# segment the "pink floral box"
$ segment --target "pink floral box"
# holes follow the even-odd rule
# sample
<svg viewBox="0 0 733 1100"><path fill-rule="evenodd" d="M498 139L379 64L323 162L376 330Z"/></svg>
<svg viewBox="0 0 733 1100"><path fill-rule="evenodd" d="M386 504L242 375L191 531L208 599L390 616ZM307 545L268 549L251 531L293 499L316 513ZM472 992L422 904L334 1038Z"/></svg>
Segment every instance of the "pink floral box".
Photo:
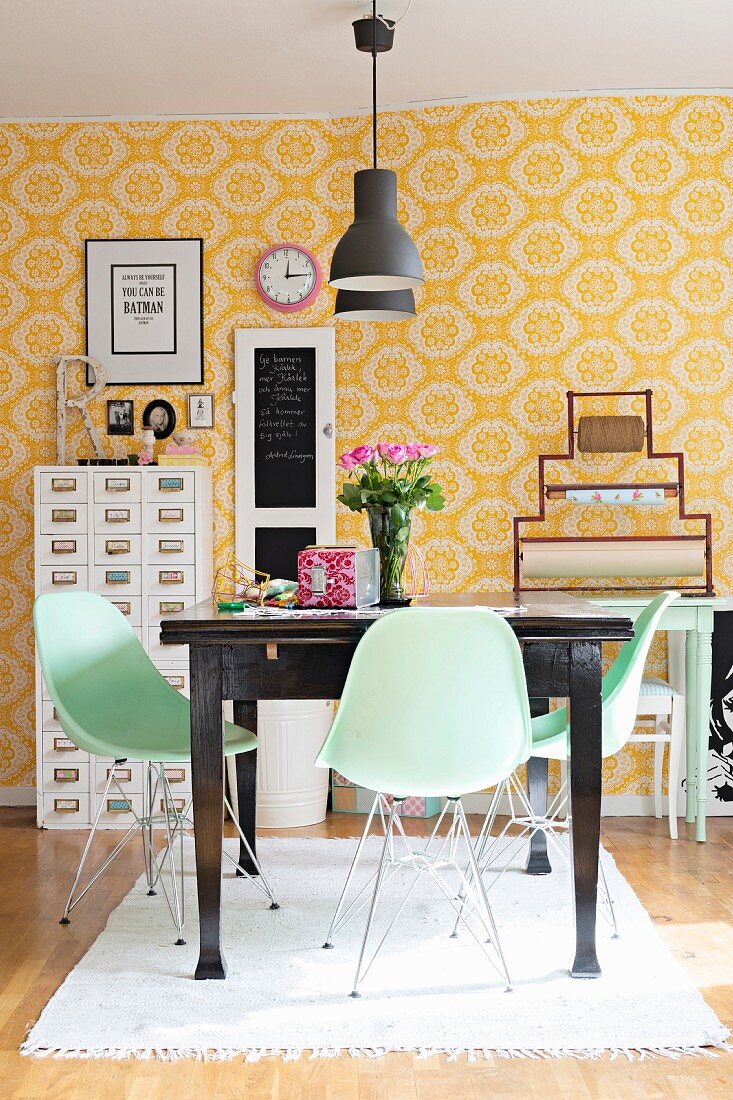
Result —
<svg viewBox="0 0 733 1100"><path fill-rule="evenodd" d="M298 604L303 607L328 608L356 608L379 603L379 554L376 548L362 549L351 547L323 547L308 547L298 553Z"/></svg>

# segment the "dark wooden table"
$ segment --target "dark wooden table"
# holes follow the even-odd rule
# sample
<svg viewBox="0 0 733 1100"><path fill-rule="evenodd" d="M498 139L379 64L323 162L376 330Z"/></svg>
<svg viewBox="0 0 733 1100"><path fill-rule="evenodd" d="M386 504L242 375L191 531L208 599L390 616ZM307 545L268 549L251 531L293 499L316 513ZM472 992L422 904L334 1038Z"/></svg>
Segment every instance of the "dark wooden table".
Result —
<svg viewBox="0 0 733 1100"><path fill-rule="evenodd" d="M200 926L200 954L194 977L198 979L224 979L226 971L220 936L224 764L222 738L222 700L234 700L235 722L253 729L258 699L339 698L358 641L378 615L378 608L333 613L323 617L303 611L291 617L267 616L260 612L220 613L211 602L203 602L161 621L161 642L190 645L192 783L195 814L195 847ZM467 593L435 596L420 601L420 606L492 606L510 609L507 619L522 644L529 693L534 699L568 698L571 730L570 790L572 809L571 831L576 948L571 970L573 977L599 976L595 937L601 792L601 643L629 639L634 634L630 618L564 593ZM239 821L255 849L256 753L251 751L238 759Z"/></svg>

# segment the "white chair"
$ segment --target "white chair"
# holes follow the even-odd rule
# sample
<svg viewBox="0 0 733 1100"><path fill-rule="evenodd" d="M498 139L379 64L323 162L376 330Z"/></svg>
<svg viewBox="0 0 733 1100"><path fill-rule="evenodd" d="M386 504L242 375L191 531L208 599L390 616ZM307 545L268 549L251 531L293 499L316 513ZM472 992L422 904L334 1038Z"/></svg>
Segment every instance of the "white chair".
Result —
<svg viewBox="0 0 733 1100"><path fill-rule="evenodd" d="M676 691L670 684L658 677L644 677L641 685L637 714L644 717L637 725L646 727L643 732L634 732L629 739L631 743L654 743L654 803L655 817L663 817L662 802L663 763L665 745L669 746L667 773L669 830L671 839L678 838L677 813L681 755L685 741L685 696Z"/></svg>

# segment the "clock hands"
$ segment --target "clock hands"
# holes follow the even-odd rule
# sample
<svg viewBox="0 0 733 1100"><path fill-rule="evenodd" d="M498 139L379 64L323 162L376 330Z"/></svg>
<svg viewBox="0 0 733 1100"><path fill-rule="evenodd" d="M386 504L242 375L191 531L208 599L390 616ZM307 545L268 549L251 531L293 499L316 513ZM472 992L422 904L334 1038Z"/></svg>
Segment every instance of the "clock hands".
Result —
<svg viewBox="0 0 733 1100"><path fill-rule="evenodd" d="M291 274L288 267L284 276L286 279L291 278L309 277L312 273L310 271L300 272L295 272Z"/></svg>

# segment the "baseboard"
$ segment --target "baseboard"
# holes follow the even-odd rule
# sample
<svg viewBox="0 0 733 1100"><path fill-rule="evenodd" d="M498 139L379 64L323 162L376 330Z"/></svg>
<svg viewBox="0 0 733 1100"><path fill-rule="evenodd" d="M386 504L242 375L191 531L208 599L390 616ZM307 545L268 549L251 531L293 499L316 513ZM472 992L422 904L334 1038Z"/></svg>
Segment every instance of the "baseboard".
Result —
<svg viewBox="0 0 733 1100"><path fill-rule="evenodd" d="M32 786L16 786L12 787L0 786L0 806L36 806L36 789Z"/></svg>

